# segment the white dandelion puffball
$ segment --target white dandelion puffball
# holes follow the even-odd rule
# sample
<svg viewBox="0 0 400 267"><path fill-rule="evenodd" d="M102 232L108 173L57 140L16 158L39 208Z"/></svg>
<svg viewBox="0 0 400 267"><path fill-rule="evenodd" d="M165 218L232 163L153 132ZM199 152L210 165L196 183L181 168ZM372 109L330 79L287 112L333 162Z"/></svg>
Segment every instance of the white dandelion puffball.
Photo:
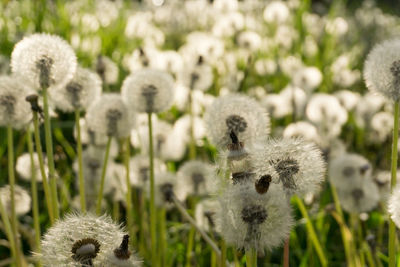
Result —
<svg viewBox="0 0 400 267"><path fill-rule="evenodd" d="M323 77L321 71L316 67L303 67L301 68L293 74L293 84L296 86L301 88L310 93L320 85L323 79Z"/></svg>
<svg viewBox="0 0 400 267"><path fill-rule="evenodd" d="M61 110L65 112L72 112L77 109L81 109L85 110L93 101L100 97L102 89L101 79L97 74L88 69L78 67L76 72L74 76L65 86L61 87L57 87L49 91L49 96L55 106Z"/></svg>
<svg viewBox="0 0 400 267"><path fill-rule="evenodd" d="M376 207L378 203L380 195L378 190L377 185L370 180L366 180L359 183L349 183L346 187L337 189L339 200L344 210L350 213L357 213L357 214L370 211Z"/></svg>
<svg viewBox="0 0 400 267"><path fill-rule="evenodd" d="M100 77L102 79L103 83L112 85L118 82L119 74L119 70L117 64L114 62L109 58L105 56L99 56L97 57L95 68L97 73Z"/></svg>
<svg viewBox="0 0 400 267"><path fill-rule="evenodd" d="M151 69L143 69L132 74L125 79L122 86L121 93L123 97L127 102L130 105L138 112L157 113L167 110L171 105L174 98L174 82L172 77L167 73L162 71Z"/></svg>
<svg viewBox="0 0 400 267"><path fill-rule="evenodd" d="M356 107L360 100L361 96L359 93L350 91L348 90L342 90L340 91L339 91L334 94L337 98L342 106L348 111L354 110Z"/></svg>
<svg viewBox="0 0 400 267"><path fill-rule="evenodd" d="M318 193L321 183L323 182L326 169L326 165L320 150L315 144L307 142L301 139L285 139L275 140L271 139L266 142L258 145L250 153L251 160L250 161L257 175L257 179L264 176L269 176L272 183L281 184L284 191L289 195L296 194L303 198L308 193Z"/></svg>
<svg viewBox="0 0 400 267"><path fill-rule="evenodd" d="M214 172L214 167L207 163L197 160L192 160L190 161L186 161L179 169L177 173L179 186L177 189L177 194L182 195L182 198L185 198L189 195L207 195L211 193L216 191L216 185L213 181L215 177Z"/></svg>
<svg viewBox="0 0 400 267"><path fill-rule="evenodd" d="M23 188L17 185L15 185L14 193L15 209L16 214L20 216L25 214L29 212L31 209L31 198L28 192ZM0 201L2 201L3 206L9 215L10 213L11 215L11 190L9 185L6 185L0 188Z"/></svg>
<svg viewBox="0 0 400 267"><path fill-rule="evenodd" d="M286 21L290 16L290 12L285 2L281 1L271 1L265 8L263 13L263 17L266 22L280 24Z"/></svg>
<svg viewBox="0 0 400 267"><path fill-rule="evenodd" d="M159 173L155 175L155 202L157 206L161 207L172 208L172 199L175 195L181 201L185 200L178 195L176 195L176 190L178 185L177 178L176 174L169 172L162 172L164 173ZM149 184L146 188L147 192L147 196L150 196L150 188Z"/></svg>
<svg viewBox="0 0 400 267"><path fill-rule="evenodd" d="M73 78L77 67L77 60L74 52L70 45L64 40L58 36L42 33L34 34L26 37L16 44L11 55L11 68L13 73L22 77L28 82L30 87L37 90L50 87L59 86L63 86Z"/></svg>
<svg viewBox="0 0 400 267"><path fill-rule="evenodd" d="M215 100L211 106L209 106L204 117L207 130L207 135L212 144L216 145L219 148L225 149L231 142L230 134L233 132L237 135L239 141L249 145L253 143L267 138L270 130L270 121L267 112L256 101L249 97L237 94L233 94L220 97Z"/></svg>
<svg viewBox="0 0 400 267"><path fill-rule="evenodd" d="M306 141L313 142L317 144L320 142L320 137L318 133L317 128L312 124L306 121L297 121L299 122L292 123L286 126L286 127L283 133L283 137L286 138L301 138Z"/></svg>
<svg viewBox="0 0 400 267"><path fill-rule="evenodd" d="M363 75L367 88L373 92L377 92L383 95L387 98L394 101L398 101L400 97L400 39L383 41L383 43L376 45L368 55L364 65L364 71Z"/></svg>
<svg viewBox="0 0 400 267"><path fill-rule="evenodd" d="M131 158L130 165L130 173L131 185L140 188L142 188L148 185L150 176L149 156L140 154ZM166 172L167 168L165 164L160 159L154 158L154 171L155 175Z"/></svg>
<svg viewBox="0 0 400 267"><path fill-rule="evenodd" d="M16 165L16 171L19 176L26 181L30 181L32 178L32 171L35 171L36 181L41 182L42 180L42 176L40 170L39 160L38 155L35 151L33 154L33 159L34 165L32 169L31 161L31 157L29 153L24 153L20 156L17 158ZM46 162L44 162L45 164L45 170L47 176L48 171L48 167ZM44 156L43 160L46 161L46 157Z"/></svg>
<svg viewBox="0 0 400 267"><path fill-rule="evenodd" d="M78 267L83 266L140 266L136 258L129 249L128 244L126 244L127 236L118 224L114 223L110 217L106 215L99 217L89 214L82 215L72 213L59 220L46 232L41 241L42 251L39 257L44 266L74 266ZM112 261L110 265L111 253L115 255L117 259L121 260L124 264L117 264Z"/></svg>
<svg viewBox="0 0 400 267"><path fill-rule="evenodd" d="M244 183L246 184L234 185L229 186L225 192L220 196L221 208L216 217L217 221L217 229L229 245L233 245L238 249L254 249L259 252L266 250L270 251L274 248L280 246L289 235L293 222L291 214L291 209L286 199L282 197L283 192L279 188L275 188L264 194L260 194L256 192L252 183Z"/></svg>
<svg viewBox="0 0 400 267"><path fill-rule="evenodd" d="M183 68L178 77L187 88L194 90L198 90L205 91L209 89L212 85L214 76L211 66L204 62L203 61L202 57L198 57L200 58L197 63L192 66L190 66Z"/></svg>
<svg viewBox="0 0 400 267"><path fill-rule="evenodd" d="M87 111L86 116L86 120L88 128L96 133L121 138L129 136L133 123L134 118L132 113L125 102L122 98L120 94L114 93L108 93L104 94L90 105Z"/></svg>
<svg viewBox="0 0 400 267"><path fill-rule="evenodd" d="M398 228L400 228L400 206L399 208L400 202L400 185L397 185L393 190L393 191L388 201L388 211L390 215L391 218Z"/></svg>
<svg viewBox="0 0 400 267"><path fill-rule="evenodd" d="M195 210L195 219L198 225L203 229L207 231L214 230L216 226L216 215L219 211L220 207L220 202L216 199L204 199L197 204Z"/></svg>
<svg viewBox="0 0 400 267"><path fill-rule="evenodd" d="M366 180L371 180L372 167L369 161L361 155L345 153L333 159L329 162L328 175L331 183L338 188L345 188L354 183L359 184Z"/></svg>
<svg viewBox="0 0 400 267"><path fill-rule="evenodd" d="M0 126L11 126L14 128L18 129L24 126L31 120L32 116L31 105L24 99L32 93L17 77L9 76L0 76Z"/></svg>

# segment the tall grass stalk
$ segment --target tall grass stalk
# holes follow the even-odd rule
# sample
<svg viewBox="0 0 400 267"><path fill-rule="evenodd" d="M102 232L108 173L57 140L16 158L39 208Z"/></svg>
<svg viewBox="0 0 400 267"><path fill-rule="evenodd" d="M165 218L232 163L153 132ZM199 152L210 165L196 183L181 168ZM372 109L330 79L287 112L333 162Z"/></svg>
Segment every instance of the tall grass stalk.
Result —
<svg viewBox="0 0 400 267"><path fill-rule="evenodd" d="M130 137L127 137L125 141L124 160L125 169L126 173L126 185L127 189L126 198L126 218L128 231L131 237L131 243L133 243L135 239L134 237L136 236L133 230L133 226L132 205L132 192L130 180L130 149L131 151L130 142Z"/></svg>
<svg viewBox="0 0 400 267"><path fill-rule="evenodd" d="M151 245L151 253L152 251L151 258L152 266L157 266L157 247L156 218L155 195L155 191L154 168L154 157L153 144L152 113L150 112L148 113L149 143L149 149L150 183L150 223Z"/></svg>
<svg viewBox="0 0 400 267"><path fill-rule="evenodd" d="M321 265L325 267L328 263L325 255L317 236L314 227L302 200L297 196L293 196L297 204L302 215L306 220L306 226L308 234L316 251L320 261Z"/></svg>
<svg viewBox="0 0 400 267"><path fill-rule="evenodd" d="M397 180L397 170L398 148L399 114L399 101L396 101L394 105L394 119L393 136L392 145L391 168L391 191L392 193L395 186L396 186ZM389 222L389 267L395 267L396 263L396 227L394 223L390 217Z"/></svg>
<svg viewBox="0 0 400 267"><path fill-rule="evenodd" d="M45 132L46 152L48 161L49 175L49 179L51 190L53 209L54 218L57 219L59 218L59 203L57 191L57 184L56 180L55 169L53 149L53 144L51 130L51 124L49 110L47 88L43 88L42 93L43 91L43 100L44 120Z"/></svg>
<svg viewBox="0 0 400 267"><path fill-rule="evenodd" d="M101 215L101 207L103 196L104 189L104 185L107 168L108 161L110 150L112 138L112 136L109 136L108 139L102 167L102 170L100 184L97 201L96 206L96 213L97 215Z"/></svg>
<svg viewBox="0 0 400 267"><path fill-rule="evenodd" d="M39 216L38 199L36 169L33 167L35 166L33 152L34 154L31 132L28 126L28 131L26 136L27 138L28 150L30 155L31 171L31 181L32 203L33 222L35 234L34 232L35 238L35 252L39 254L41 250L40 245L41 232L40 227ZM40 266L40 263L37 264Z"/></svg>
<svg viewBox="0 0 400 267"><path fill-rule="evenodd" d="M86 211L85 189L83 170L82 148L81 137L81 130L79 120L80 122L80 113L79 109L75 109L75 125L77 132L77 148L78 162L79 190L80 200L81 210L84 214Z"/></svg>
<svg viewBox="0 0 400 267"><path fill-rule="evenodd" d="M39 163L39 168L41 173L42 179L42 183L44 191L45 197L48 213L50 219L50 223L53 224L55 221L53 204L50 187L49 186L47 176L45 169L43 153L40 138L39 122L38 113L34 111L33 113L34 131L35 143L36 147L36 151L38 155Z"/></svg>

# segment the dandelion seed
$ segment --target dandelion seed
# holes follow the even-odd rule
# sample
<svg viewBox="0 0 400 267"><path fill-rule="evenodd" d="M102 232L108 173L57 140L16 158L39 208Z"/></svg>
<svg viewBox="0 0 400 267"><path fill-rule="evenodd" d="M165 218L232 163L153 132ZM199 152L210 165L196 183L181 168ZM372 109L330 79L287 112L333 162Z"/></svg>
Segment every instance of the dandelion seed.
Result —
<svg viewBox="0 0 400 267"><path fill-rule="evenodd" d="M20 216L24 215L30 211L31 209L31 198L28 192L23 188L17 185L15 185L14 193L15 205L15 210L16 214ZM1 200L4 207L8 213L9 214L11 214L11 198L10 185L6 185L0 188L0 200Z"/></svg>
<svg viewBox="0 0 400 267"><path fill-rule="evenodd" d="M285 192L290 195L296 194L302 197L309 193L316 193L319 189L320 185L324 178L325 168L325 163L322 157L322 153L314 144L306 142L300 139L283 139L281 140L270 140L255 147L250 154L250 161L252 166L256 172L258 177L263 177L267 175L271 176L271 182L281 184Z"/></svg>
<svg viewBox="0 0 400 267"><path fill-rule="evenodd" d="M269 119L265 110L254 100L244 95L234 94L220 97L214 101L212 105L208 108L204 118L207 128L207 135L212 143L219 148L226 149L229 144L231 144L231 133L233 132L237 137L239 141L246 145L250 145L256 142L267 138L269 131Z"/></svg>
<svg viewBox="0 0 400 267"><path fill-rule="evenodd" d="M100 97L101 91L101 81L97 74L87 69L82 68L78 67L76 72L72 80L67 83L64 87L57 87L49 91L49 95L55 106L61 110L65 112L72 112L77 109L85 109L95 100Z"/></svg>
<svg viewBox="0 0 400 267"><path fill-rule="evenodd" d="M90 105L87 112L86 116L86 120L89 129L94 131L96 133L109 136L115 136L121 138L129 136L133 122L134 117L133 117L131 112L128 108L126 103L125 103L120 95L115 93L108 93L104 94Z"/></svg>
<svg viewBox="0 0 400 267"><path fill-rule="evenodd" d="M368 55L364 65L364 78L366 85L371 91L380 93L389 100L398 101L400 97L400 40L398 39L385 41L375 46Z"/></svg>
<svg viewBox="0 0 400 267"><path fill-rule="evenodd" d="M123 96L127 101L137 112L158 113L167 110L172 103L174 94L173 88L174 86L172 77L166 73L158 70L148 69L144 69L132 74L125 79L121 91Z"/></svg>
<svg viewBox="0 0 400 267"><path fill-rule="evenodd" d="M31 120L32 116L30 104L24 98L31 94L31 92L17 77L9 76L0 76L0 126L11 126L18 129L24 126Z"/></svg>
<svg viewBox="0 0 400 267"><path fill-rule="evenodd" d="M39 90L45 88L57 86L62 87L72 79L77 67L77 62L75 54L69 44L58 36L42 33L38 34L34 34L26 37L16 44L11 56L11 68L13 73L19 75L29 83L30 87Z"/></svg>

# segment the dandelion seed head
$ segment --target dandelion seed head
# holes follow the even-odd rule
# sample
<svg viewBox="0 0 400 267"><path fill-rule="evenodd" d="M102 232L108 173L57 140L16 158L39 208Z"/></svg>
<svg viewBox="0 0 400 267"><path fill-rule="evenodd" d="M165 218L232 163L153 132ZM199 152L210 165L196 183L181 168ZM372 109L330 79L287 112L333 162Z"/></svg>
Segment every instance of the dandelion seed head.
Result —
<svg viewBox="0 0 400 267"><path fill-rule="evenodd" d="M203 56L199 56L198 61L194 63L190 64L179 73L179 78L186 87L192 90L198 90L205 91L209 89L213 82L213 72L211 67L208 63L204 62Z"/></svg>
<svg viewBox="0 0 400 267"><path fill-rule="evenodd" d="M373 92L379 93L386 97L388 100L398 101L400 97L400 39L394 39L385 41L377 45L370 51L364 64L364 78L367 88Z"/></svg>
<svg viewBox="0 0 400 267"><path fill-rule="evenodd" d="M16 171L19 176L26 181L30 181L32 178L32 171L34 171L36 176L36 181L41 182L42 180L42 174L41 176L38 154L34 151L33 156L34 165L32 168L31 161L31 157L29 153L24 153L20 156L17 158L16 165ZM48 172L48 167L45 161L45 169L46 175Z"/></svg>
<svg viewBox="0 0 400 267"><path fill-rule="evenodd" d="M322 152L317 148L315 144L309 143L301 139L288 139L274 140L272 139L255 147L250 153L250 161L258 177L262 177L266 175L271 176L271 183L280 184L285 192L290 195L296 194L303 198L307 193L316 193L320 189L320 185L323 181L325 172L325 163L322 156Z"/></svg>
<svg viewBox="0 0 400 267"><path fill-rule="evenodd" d="M125 79L121 89L122 95L127 101L137 112L158 113L166 110L171 106L174 96L174 83L172 77L167 73L162 71L151 69L143 69L132 74Z"/></svg>
<svg viewBox="0 0 400 267"><path fill-rule="evenodd" d="M320 142L320 137L318 133L317 128L312 124L308 122L304 121L300 121L298 122L292 123L287 126L286 127L283 133L283 137L286 138L301 138L306 141L311 142L313 142L317 144Z"/></svg>
<svg viewBox="0 0 400 267"><path fill-rule="evenodd" d="M14 128L19 129L27 124L31 120L32 116L31 107L29 103L25 100L26 96L30 95L32 93L17 76L0 76L0 126L11 126Z"/></svg>
<svg viewBox="0 0 400 267"><path fill-rule="evenodd" d="M344 188L353 183L359 184L371 179L372 166L368 160L361 155L345 153L331 160L329 164L328 173L330 182L338 188Z"/></svg>
<svg viewBox="0 0 400 267"><path fill-rule="evenodd" d="M144 188L149 185L150 173L149 159L148 155L142 155L140 154L133 156L130 162L131 182L132 185L140 188ZM158 173L165 173L167 169L165 164L159 159L155 157L154 161L154 165L155 175L158 175Z"/></svg>
<svg viewBox="0 0 400 267"><path fill-rule="evenodd" d="M216 225L216 214L220 208L220 204L218 200L216 199L211 198L209 199L205 199L201 201L196 205L195 216L196 221L198 225L202 228L207 231L215 230Z"/></svg>
<svg viewBox="0 0 400 267"><path fill-rule="evenodd" d="M21 216L26 214L30 211L31 207L31 198L28 192L23 188L17 185L15 185L14 193L15 205L15 211L18 216ZM9 185L8 184L0 188L0 200L1 200L4 207L8 214L11 214L11 190Z"/></svg>
<svg viewBox="0 0 400 267"><path fill-rule="evenodd" d="M75 54L73 50L67 42L58 36L44 33L39 33L25 37L19 42L15 46L11 56L11 68L13 73L22 77L28 82L30 87L39 90L50 87L58 86L62 87L72 79L77 67L77 62Z"/></svg>
<svg viewBox="0 0 400 267"><path fill-rule="evenodd" d="M134 117L131 110L130 110L125 102L119 94L113 93L108 93L103 95L92 103L89 107L86 116L86 121L89 129L97 133L104 135L111 136L115 136L120 138L129 136L133 123Z"/></svg>
<svg viewBox="0 0 400 267"><path fill-rule="evenodd" d="M377 206L379 199L379 192L376 184L371 181L373 180L366 180L362 182L358 182L349 183L347 187L343 188L339 186L337 189L339 200L344 210L350 213L355 213L359 214L365 212L369 212Z"/></svg>
<svg viewBox="0 0 400 267"><path fill-rule="evenodd" d="M246 146L251 144L260 140L266 139L269 133L269 118L267 112L254 100L246 96L237 94L233 94L220 97L215 100L212 105L208 107L204 118L207 130L207 135L211 142L219 148L226 149L228 145L232 143L230 135L232 131L236 134L240 142L243 142Z"/></svg>
<svg viewBox="0 0 400 267"><path fill-rule="evenodd" d="M100 77L103 83L111 85L118 83L119 73L118 65L109 58L105 56L99 55L95 63L95 69L97 73Z"/></svg>
<svg viewBox="0 0 400 267"><path fill-rule="evenodd" d="M65 86L61 87L56 87L52 90L49 91L49 95L54 105L61 110L65 112L72 112L77 109L81 110L81 109L85 110L93 101L100 97L102 89L101 81L98 75L88 69L78 67L76 72L74 76Z"/></svg>
<svg viewBox="0 0 400 267"><path fill-rule="evenodd" d="M189 195L204 196L216 191L216 186L213 180L215 180L214 171L214 167L207 163L200 161L196 160L192 160L184 163L179 169L177 175L179 186L176 194L181 196L181 198L185 198Z"/></svg>
<svg viewBox="0 0 400 267"><path fill-rule="evenodd" d="M163 206L167 208L173 207L172 206L172 197L175 195L177 187L177 177L174 173L168 172L164 172L162 173L158 173L155 177L155 201L156 205L160 207ZM177 194L177 196L179 200L183 200L184 199L180 198ZM147 186L146 190L149 190L149 186ZM149 192L147 192L148 197L149 196Z"/></svg>
<svg viewBox="0 0 400 267"><path fill-rule="evenodd" d="M274 184L274 188L265 194L260 194L256 192L253 183L244 183L246 184L231 185L224 191L220 198L221 208L216 216L217 220L217 229L228 244L236 246L239 249L255 249L260 252L266 250L270 251L274 248L280 246L289 235L293 222L291 214L291 210L285 198L282 199L283 191Z"/></svg>
<svg viewBox="0 0 400 267"><path fill-rule="evenodd" d="M109 256L115 249L119 247L123 238L126 234L118 224L114 223L110 217L106 215L99 217L90 214L76 214L72 213L67 215L62 219L58 220L44 235L41 242L42 252L38 255L44 266L74 266L79 267L83 265L100 266L110 266L105 264L109 261Z"/></svg>

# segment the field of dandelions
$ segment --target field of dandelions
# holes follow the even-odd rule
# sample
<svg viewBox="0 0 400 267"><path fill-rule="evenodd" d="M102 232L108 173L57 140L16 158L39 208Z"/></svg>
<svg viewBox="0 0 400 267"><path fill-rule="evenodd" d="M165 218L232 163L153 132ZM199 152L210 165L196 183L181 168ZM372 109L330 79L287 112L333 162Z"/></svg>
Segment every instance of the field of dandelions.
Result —
<svg viewBox="0 0 400 267"><path fill-rule="evenodd" d="M400 266L399 230L400 225L400 186L396 187L398 152L400 85L400 13L397 1L388 1L234 0L69 0L0 0L0 266L65 266L132 267L209 266L213 267L248 266L307 266L391 267Z"/></svg>

